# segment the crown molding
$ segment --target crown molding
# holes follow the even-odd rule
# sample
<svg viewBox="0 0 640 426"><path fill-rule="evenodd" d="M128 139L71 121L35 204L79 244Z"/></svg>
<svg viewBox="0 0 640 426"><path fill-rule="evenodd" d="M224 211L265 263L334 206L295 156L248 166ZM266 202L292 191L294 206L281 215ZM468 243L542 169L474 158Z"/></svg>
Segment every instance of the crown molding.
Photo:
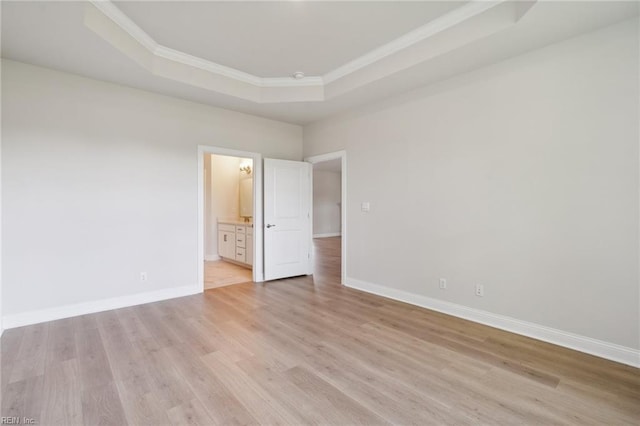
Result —
<svg viewBox="0 0 640 426"><path fill-rule="evenodd" d="M143 30L109 0L89 0L90 3L101 12L119 26L154 55L159 45L156 41Z"/></svg>
<svg viewBox="0 0 640 426"><path fill-rule="evenodd" d="M206 60L183 52L160 45L159 44L155 50L155 55L162 58L177 62L230 78L259 87L292 87L323 86L324 82L322 77L305 77L301 79L295 79L288 77L263 78L229 67Z"/></svg>
<svg viewBox="0 0 640 426"><path fill-rule="evenodd" d="M151 72L157 75L256 102L283 102L322 101L327 99L326 89L328 85L366 68L383 63L385 59L399 53L410 47L426 43L433 37L464 23L472 24L473 18L477 17L499 5L506 4L516 8L520 0L474 0L439 17L414 30L364 54L321 76L311 76L298 79L291 77L261 77L176 50L158 43L115 5L109 0L88 0L104 18L116 25L113 30L98 33L113 45L137 61ZM518 21L537 0L527 0L508 20L512 24ZM113 36L115 28L119 28L122 35ZM192 76L190 70L200 70L196 77ZM131 41L125 42L122 36L128 36ZM144 49L132 48L136 43ZM91 25L87 25L85 16L85 25L96 31ZM238 87L237 83L243 83L245 87ZM125 49L123 44L129 43Z"/></svg>
<svg viewBox="0 0 640 426"><path fill-rule="evenodd" d="M472 0L471 2L459 8L455 9L404 35L369 52L325 74L323 77L325 85L348 75L396 53L452 27L458 24L507 1L508 0L494 0L490 1L476 0Z"/></svg>
<svg viewBox="0 0 640 426"><path fill-rule="evenodd" d="M159 57L187 65L237 80L258 86L262 86L262 80L261 78L245 72L209 61L189 54L160 45L158 45L153 53Z"/></svg>
<svg viewBox="0 0 640 426"><path fill-rule="evenodd" d="M320 86L324 86L325 84L323 77L311 76L309 77L305 77L301 79L293 79L289 77L262 78L262 87L299 87Z"/></svg>
<svg viewBox="0 0 640 426"><path fill-rule="evenodd" d="M324 85L322 77L311 76L300 79L295 79L288 77L264 78L229 67L198 57L164 46L158 43L109 0L89 0L90 3L155 56L187 65L262 88L267 87L295 87L318 86Z"/></svg>

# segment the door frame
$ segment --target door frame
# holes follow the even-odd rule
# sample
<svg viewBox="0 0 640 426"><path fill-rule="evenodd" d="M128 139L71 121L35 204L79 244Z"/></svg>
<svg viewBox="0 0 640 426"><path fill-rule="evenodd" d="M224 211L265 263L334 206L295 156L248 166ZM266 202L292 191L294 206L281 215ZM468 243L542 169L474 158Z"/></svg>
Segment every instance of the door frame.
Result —
<svg viewBox="0 0 640 426"><path fill-rule="evenodd" d="M304 161L311 163L313 168L314 164L330 160L341 159L341 284L345 285L347 274L347 258L346 254L347 244L347 163L347 155L345 150L341 150L324 154L306 157ZM311 201L312 205L311 212L311 227L313 227L313 171L312 173L311 179L312 189L312 197Z"/></svg>
<svg viewBox="0 0 640 426"><path fill-rule="evenodd" d="M253 160L253 220L254 231L253 240L253 261L252 274L254 282L264 282L263 259L263 204L262 181L262 154L254 152L242 151L213 146L198 145L198 241L198 284L204 292L204 263L205 259L204 236L204 158L205 154L210 154L237 157L249 158Z"/></svg>

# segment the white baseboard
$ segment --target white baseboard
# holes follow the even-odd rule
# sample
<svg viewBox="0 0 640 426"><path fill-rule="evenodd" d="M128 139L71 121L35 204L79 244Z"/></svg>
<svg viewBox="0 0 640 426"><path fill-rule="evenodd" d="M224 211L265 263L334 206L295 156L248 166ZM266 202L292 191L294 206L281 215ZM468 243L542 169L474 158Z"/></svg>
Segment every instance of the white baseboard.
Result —
<svg viewBox="0 0 640 426"><path fill-rule="evenodd" d="M198 285L190 285L186 286L169 288L150 292L140 293L125 296L106 299L32 311L16 314L5 315L2 320L3 328L7 329L76 316L88 314L137 305L186 296L202 292L202 288Z"/></svg>
<svg viewBox="0 0 640 426"><path fill-rule="evenodd" d="M640 350L627 347L528 322L453 303L427 297L347 277L345 285L348 287L433 310L525 336L590 354L607 359L640 368Z"/></svg>
<svg viewBox="0 0 640 426"><path fill-rule="evenodd" d="M337 233L327 233L313 234L313 238L322 238L333 237L337 237L341 236L341 233L339 232Z"/></svg>
<svg viewBox="0 0 640 426"><path fill-rule="evenodd" d="M221 257L218 255L205 255L205 261L216 261L221 260Z"/></svg>

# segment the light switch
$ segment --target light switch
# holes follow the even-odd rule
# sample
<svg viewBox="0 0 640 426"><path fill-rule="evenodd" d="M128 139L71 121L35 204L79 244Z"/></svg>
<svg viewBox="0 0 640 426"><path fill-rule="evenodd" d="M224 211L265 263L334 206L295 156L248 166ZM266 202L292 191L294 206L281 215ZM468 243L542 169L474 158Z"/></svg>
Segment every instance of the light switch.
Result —
<svg viewBox="0 0 640 426"><path fill-rule="evenodd" d="M362 202L361 205L361 211L364 212L369 212L370 210L370 203L368 202Z"/></svg>

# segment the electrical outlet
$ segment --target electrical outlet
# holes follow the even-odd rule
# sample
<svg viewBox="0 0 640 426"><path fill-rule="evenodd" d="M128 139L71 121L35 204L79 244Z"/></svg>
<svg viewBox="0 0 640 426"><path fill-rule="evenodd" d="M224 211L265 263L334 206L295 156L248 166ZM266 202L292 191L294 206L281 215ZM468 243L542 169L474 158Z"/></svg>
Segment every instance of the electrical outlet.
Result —
<svg viewBox="0 0 640 426"><path fill-rule="evenodd" d="M140 281L142 282L147 281L147 273L145 272L141 272L140 275Z"/></svg>
<svg viewBox="0 0 640 426"><path fill-rule="evenodd" d="M484 285L480 284L476 284L475 291L476 296L483 297L484 295Z"/></svg>
<svg viewBox="0 0 640 426"><path fill-rule="evenodd" d="M447 287L447 282L445 278L440 278L439 283L439 288L442 289L446 289Z"/></svg>

